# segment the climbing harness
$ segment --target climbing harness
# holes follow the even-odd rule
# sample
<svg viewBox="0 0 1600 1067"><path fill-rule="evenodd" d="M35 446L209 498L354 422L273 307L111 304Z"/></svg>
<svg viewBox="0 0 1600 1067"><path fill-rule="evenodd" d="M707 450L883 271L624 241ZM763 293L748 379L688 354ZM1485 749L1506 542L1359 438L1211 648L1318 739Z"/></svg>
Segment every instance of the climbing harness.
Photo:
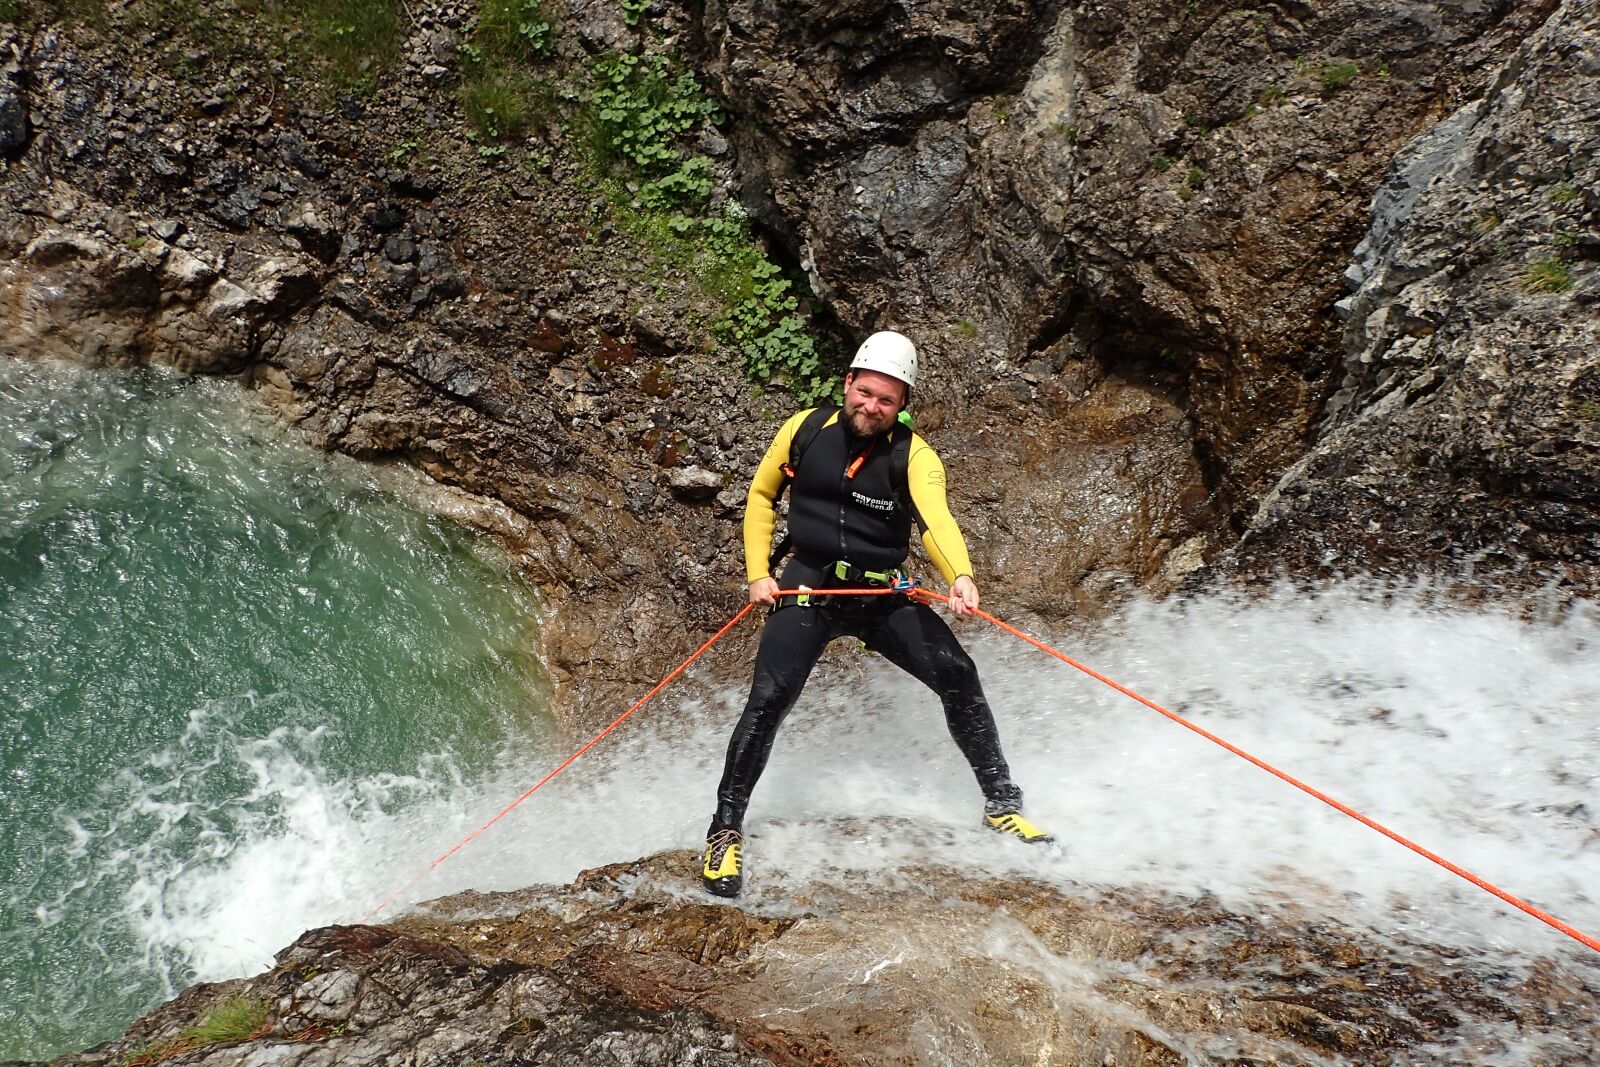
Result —
<svg viewBox="0 0 1600 1067"><path fill-rule="evenodd" d="M899 569L892 571L870 571L855 567L841 561L832 565L830 571L839 580L848 583L865 583L871 587L871 591L907 594L919 587L917 579ZM802 584L796 587L791 604L798 607L812 607L826 602L828 597L835 595L862 595L863 590L842 591L831 588L816 588Z"/></svg>
<svg viewBox="0 0 1600 1067"><path fill-rule="evenodd" d="M1600 940L1582 932L1549 913L1517 897L1210 732L979 608L971 613L1134 700L1374 830L1591 949L1600 953ZM754 605L748 603L638 701L524 793L366 913L360 921L365 922L488 829L597 744L664 689L750 613ZM950 599L916 585L915 580L897 574L894 584L879 587L826 589L827 597L909 595L929 604L947 604ZM821 591L802 589L779 590L775 596L803 596ZM737 855L730 864L737 872L739 861ZM1000 826L1002 832L1017 832ZM901 588L900 580L910 584Z"/></svg>

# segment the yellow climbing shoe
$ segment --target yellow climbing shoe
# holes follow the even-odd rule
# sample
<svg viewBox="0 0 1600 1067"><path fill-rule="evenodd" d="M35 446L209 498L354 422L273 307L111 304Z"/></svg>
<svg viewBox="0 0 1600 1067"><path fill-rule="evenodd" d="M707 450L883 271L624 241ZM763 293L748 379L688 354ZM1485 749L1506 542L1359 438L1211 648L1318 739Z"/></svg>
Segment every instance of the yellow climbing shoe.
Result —
<svg viewBox="0 0 1600 1067"><path fill-rule="evenodd" d="M742 834L737 830L725 828L715 831L708 836L702 872L702 880L705 887L712 894L724 897L734 897L740 893L742 886Z"/></svg>
<svg viewBox="0 0 1600 1067"><path fill-rule="evenodd" d="M1010 835L1030 844L1046 844L1054 841L1054 837L1041 828L1029 822L1018 811L994 815L986 814L984 818L987 826L996 832Z"/></svg>

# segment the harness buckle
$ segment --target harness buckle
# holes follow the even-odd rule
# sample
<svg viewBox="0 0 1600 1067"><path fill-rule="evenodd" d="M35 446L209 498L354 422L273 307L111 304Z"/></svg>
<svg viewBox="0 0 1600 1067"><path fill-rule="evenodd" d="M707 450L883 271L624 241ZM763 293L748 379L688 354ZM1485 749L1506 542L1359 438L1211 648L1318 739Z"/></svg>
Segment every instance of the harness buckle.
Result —
<svg viewBox="0 0 1600 1067"><path fill-rule="evenodd" d="M918 580L899 569L892 571L870 571L855 566L845 561L836 561L832 569L833 574L838 580L849 583L860 583L880 587L885 587L901 593L907 593L918 587Z"/></svg>
<svg viewBox="0 0 1600 1067"><path fill-rule="evenodd" d="M837 561L833 566L833 573L837 579L844 582L862 583L887 587L895 578L898 572L889 572L869 571L851 564L846 561Z"/></svg>

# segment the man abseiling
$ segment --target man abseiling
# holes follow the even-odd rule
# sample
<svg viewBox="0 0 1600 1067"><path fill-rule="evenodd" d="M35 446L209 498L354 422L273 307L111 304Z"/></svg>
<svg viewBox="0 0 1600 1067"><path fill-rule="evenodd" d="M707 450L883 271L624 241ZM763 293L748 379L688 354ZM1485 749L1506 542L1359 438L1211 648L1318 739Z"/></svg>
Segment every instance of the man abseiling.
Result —
<svg viewBox="0 0 1600 1067"><path fill-rule="evenodd" d="M749 601L772 609L762 631L749 698L729 744L703 860L702 881L711 894L730 897L741 891L744 865L742 825L753 788L766 765L777 732L829 641L851 635L921 681L941 698L949 732L972 768L985 798L984 821L990 828L1035 844L1052 838L1021 815L1022 792L1012 781L975 665L938 613L918 599L904 595L827 597L826 589L894 585L909 549L914 518L923 526L922 544L950 587L949 605L957 615L970 615L980 604L965 543L947 505L944 467L934 451L901 418L916 382L917 352L913 342L897 332L875 332L859 348L844 381L843 409L809 409L792 416L773 439L751 483L743 522ZM779 581L772 575L775 503L786 487L790 493L788 528L794 552ZM778 598L779 589L817 591Z"/></svg>

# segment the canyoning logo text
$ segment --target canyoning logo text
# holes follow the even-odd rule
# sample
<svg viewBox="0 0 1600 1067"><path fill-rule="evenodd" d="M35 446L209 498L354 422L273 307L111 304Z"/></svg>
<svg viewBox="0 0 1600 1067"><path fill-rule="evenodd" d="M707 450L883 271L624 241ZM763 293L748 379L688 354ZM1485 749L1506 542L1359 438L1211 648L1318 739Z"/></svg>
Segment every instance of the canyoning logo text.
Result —
<svg viewBox="0 0 1600 1067"><path fill-rule="evenodd" d="M851 490L851 496L856 502L866 507L885 512L892 512L895 508L894 501L870 497L858 491Z"/></svg>

